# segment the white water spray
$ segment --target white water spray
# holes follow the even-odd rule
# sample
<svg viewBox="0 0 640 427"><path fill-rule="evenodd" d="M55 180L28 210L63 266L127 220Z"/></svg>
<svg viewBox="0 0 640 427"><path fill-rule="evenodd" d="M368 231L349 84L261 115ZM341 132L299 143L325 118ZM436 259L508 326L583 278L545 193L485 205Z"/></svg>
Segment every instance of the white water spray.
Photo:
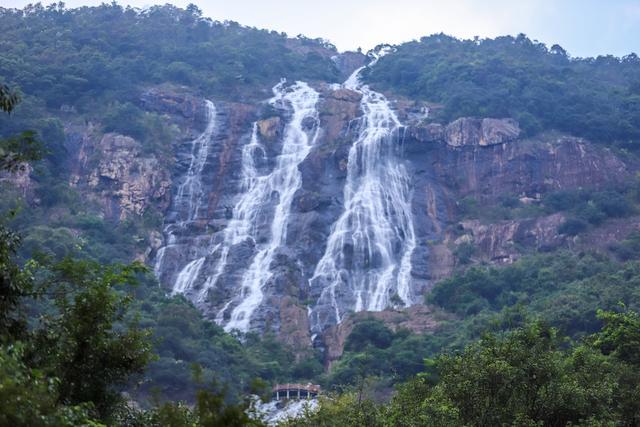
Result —
<svg viewBox="0 0 640 427"><path fill-rule="evenodd" d="M213 102L205 100L206 127L204 131L191 142L191 160L183 182L178 186L174 200L174 208L178 213L179 217L176 223L168 224L164 229L166 245L158 250L154 267L154 271L159 278L162 271L167 249L176 246L176 235L179 230L184 230L187 225L197 220L201 207L205 205L202 178L202 174L213 142L212 137L216 128L216 109ZM191 286L204 262L204 258L199 258L188 263L180 272L172 289L172 293L180 293Z"/></svg>
<svg viewBox="0 0 640 427"><path fill-rule="evenodd" d="M411 206L411 189L408 174L399 157L401 124L384 96L361 83L360 78L363 67L354 72L344 84L346 88L359 92L362 96L361 105L363 116L360 120L357 139L349 150L347 176L344 191L344 211L332 227L324 254L320 260L310 281L323 288L317 305L329 306L333 309L328 318L321 319L317 310L311 310L312 331L318 333L328 324L340 323L345 311L381 311L391 303L407 305L412 303L411 280L411 256L416 245Z"/></svg>
<svg viewBox="0 0 640 427"><path fill-rule="evenodd" d="M259 177L255 162L255 156L259 154L266 160L265 148L260 144L257 133L257 123L253 123L250 142L242 148L242 163L241 196L233 211L233 216L224 231L223 240L219 247L220 251L214 274L208 278L198 297L199 303L205 299L208 291L216 286L217 280L224 272L231 247L248 239L255 239L255 227L260 210L260 206L266 202L269 195L264 193L265 187L263 180ZM216 322L220 324L224 321L222 316L232 301L228 301L216 317ZM212 253L219 248L215 247Z"/></svg>
<svg viewBox="0 0 640 427"><path fill-rule="evenodd" d="M297 82L292 86L286 89L282 83L274 88L275 97L271 101L272 103L283 102L291 105L292 116L284 131L282 150L271 173L265 176L248 178L247 182L254 183L252 191L241 199L240 209L245 198L249 207L246 212L253 225L265 198L271 198L277 194L277 201L271 220L269 241L257 246L257 252L242 279L238 305L233 308L229 321L225 326L226 330L239 330L245 333L249 328L252 315L263 299L263 288L272 275L270 267L277 249L284 244L294 195L301 185L300 163L305 159L318 136L318 113L316 106L320 95L304 82ZM311 119L314 124L310 131L305 130L305 122ZM252 199L258 199L260 203L255 200L248 202Z"/></svg>
<svg viewBox="0 0 640 427"><path fill-rule="evenodd" d="M216 126L216 111L214 103L206 99L207 125L205 131L192 142L191 159L189 167L184 181L178 188L176 198L178 206L186 206L186 218L183 222L195 220L203 203L203 191L202 174L207 158L209 154L212 136Z"/></svg>

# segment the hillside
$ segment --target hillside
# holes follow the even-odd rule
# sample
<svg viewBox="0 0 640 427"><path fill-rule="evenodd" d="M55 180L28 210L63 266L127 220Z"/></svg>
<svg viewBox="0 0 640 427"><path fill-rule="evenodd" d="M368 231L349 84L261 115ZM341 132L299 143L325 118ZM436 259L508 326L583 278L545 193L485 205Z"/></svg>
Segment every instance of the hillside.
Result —
<svg viewBox="0 0 640 427"><path fill-rule="evenodd" d="M437 380L431 358L467 348L456 356L441 356L437 370L463 376L463 363L482 365L483 345L511 360L504 346L538 346L556 373L571 366L571 375L584 379L587 371L576 361L581 354L608 372L601 380L616 383L635 362L605 349L606 334L618 315L631 325L640 306L640 158L640 61L634 53L624 57L572 58L558 44L549 48L524 36L464 41L440 34L396 46L380 46L368 54L340 52L326 40L297 37L204 18L195 5L182 9L169 5L140 10L111 4L96 7L30 6L22 10L0 8L0 83L20 95L20 102L0 117L3 156L19 149L12 136L31 129L45 146L42 158L0 175L2 227L21 236L3 250L6 270L44 268L23 278L35 289L50 278L64 289L87 286L78 271L115 280L113 301L124 301L113 327L149 331L149 350L158 356L116 389L146 409L165 401L202 405L202 390L227 392L210 398L222 407L253 391L265 393L275 383L311 381L344 395L328 411L345 406L368 413L351 391L366 388L371 413L406 421L398 407L407 394L445 405L457 401L454 377ZM41 319L64 314L69 306L44 292L36 300L20 297L34 334L42 334ZM572 402L581 411L558 418L569 422L627 411ZM572 379L581 392L605 399L631 399L624 391L598 383L598 391ZM461 425L472 419L461 412L423 414L422 422ZM115 279L98 266L135 261L148 267ZM51 365L7 352L7 360L36 369ZM404 384L390 405L384 405L399 384ZM479 341L487 331L495 332L494 341ZM378 425L360 418L354 425ZM573 340L570 349L559 337Z"/></svg>
<svg viewBox="0 0 640 427"><path fill-rule="evenodd" d="M465 116L492 117L510 117L516 119L528 137L545 130L554 129L589 139L596 143L615 144L635 151L640 135L637 119L640 110L640 77L638 69L640 60L634 52L622 58L603 56L595 58L571 58L559 44L548 47L521 34L516 37L505 36L494 39L459 40L442 34L438 34L400 45L371 69L367 79L377 87L417 99L429 101L434 104L434 120L450 121Z"/></svg>

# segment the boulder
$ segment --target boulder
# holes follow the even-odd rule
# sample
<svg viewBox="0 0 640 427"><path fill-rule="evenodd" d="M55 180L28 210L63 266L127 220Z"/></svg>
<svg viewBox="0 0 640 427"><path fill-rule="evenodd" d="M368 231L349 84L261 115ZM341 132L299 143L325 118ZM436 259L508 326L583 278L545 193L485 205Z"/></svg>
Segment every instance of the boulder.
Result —
<svg viewBox="0 0 640 427"><path fill-rule="evenodd" d="M202 102L196 98L187 94L183 93L168 88L156 87L147 90L141 95L140 99L142 106L146 109L163 114L176 115L189 119L193 119L202 108Z"/></svg>
<svg viewBox="0 0 640 427"><path fill-rule="evenodd" d="M341 88L330 92L329 97L337 100L351 102L359 102L362 96L361 94L355 91L349 89Z"/></svg>
<svg viewBox="0 0 640 427"><path fill-rule="evenodd" d="M439 142L443 141L444 137L444 127L440 124L433 123L423 126L410 126L407 130L408 134L407 136L414 139L419 142L431 143L432 142Z"/></svg>
<svg viewBox="0 0 640 427"><path fill-rule="evenodd" d="M470 145L479 145L481 137L481 120L472 118L460 118L450 123L445 127L444 132L445 141L449 146L458 147Z"/></svg>
<svg viewBox="0 0 640 427"><path fill-rule="evenodd" d="M486 146L500 144L512 141L518 138L520 131L518 122L512 119L500 119L486 118L482 120L481 129L481 138L479 142L479 146Z"/></svg>

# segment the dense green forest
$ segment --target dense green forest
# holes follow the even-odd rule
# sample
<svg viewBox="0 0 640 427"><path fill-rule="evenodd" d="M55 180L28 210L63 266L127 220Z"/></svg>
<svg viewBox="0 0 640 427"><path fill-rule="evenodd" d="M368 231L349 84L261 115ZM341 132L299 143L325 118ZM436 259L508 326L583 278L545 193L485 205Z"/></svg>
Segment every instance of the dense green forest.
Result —
<svg viewBox="0 0 640 427"><path fill-rule="evenodd" d="M204 96L236 97L240 95L262 99L271 87L283 77L327 80L332 81L338 78L338 71L326 55L337 52L333 46L324 41L303 38L289 39L285 34L245 27L233 22L217 22L203 17L195 5L182 9L168 5L156 6L143 10L123 7L115 3L72 9L65 8L63 2L44 7L39 3L21 10L0 8L0 24L3 29L1 41L0 76L29 95L36 95L50 107L72 105L84 112L102 112L95 107L115 101L121 102L134 100L139 86L169 82L186 85L200 91Z"/></svg>
<svg viewBox="0 0 640 427"><path fill-rule="evenodd" d="M640 144L640 58L632 53L622 58L603 56L595 58L571 58L562 47L555 45L549 48L544 44L531 40L522 34L516 37L507 36L490 39L460 40L440 33L397 46L395 51L383 57L370 71L367 79L377 87L434 103L432 119L448 122L461 116L495 117L512 117L519 121L521 127L528 136L544 130L555 129L603 143L616 143L628 148L637 148Z"/></svg>
<svg viewBox="0 0 640 427"><path fill-rule="evenodd" d="M603 324L602 328L582 341L571 343L555 329L540 321L529 322L508 332L483 334L482 338L458 352L445 354L428 362L430 369L401 386L389 403L378 404L360 388L324 401L318 410L288 424L294 426L484 426L492 425L543 426L562 426L569 425L592 426L637 425L640 420L638 362L640 335L640 318L637 313L625 310L617 312L598 312L598 317Z"/></svg>

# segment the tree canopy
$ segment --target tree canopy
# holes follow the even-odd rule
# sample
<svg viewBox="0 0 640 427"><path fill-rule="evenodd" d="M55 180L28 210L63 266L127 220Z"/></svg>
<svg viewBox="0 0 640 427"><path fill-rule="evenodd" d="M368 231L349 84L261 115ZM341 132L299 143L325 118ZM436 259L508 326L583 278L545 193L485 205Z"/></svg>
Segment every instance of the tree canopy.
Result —
<svg viewBox="0 0 640 427"><path fill-rule="evenodd" d="M640 58L632 53L621 58L602 56L595 58L572 58L557 44L550 48L521 34L516 37L507 36L490 39L459 40L441 33L397 46L395 52L385 55L370 71L366 79L376 86L414 98L433 102L432 119L448 122L463 116L496 117L510 117L518 120L526 135L533 135L541 131L555 129L603 143L618 143L635 148L640 146Z"/></svg>

